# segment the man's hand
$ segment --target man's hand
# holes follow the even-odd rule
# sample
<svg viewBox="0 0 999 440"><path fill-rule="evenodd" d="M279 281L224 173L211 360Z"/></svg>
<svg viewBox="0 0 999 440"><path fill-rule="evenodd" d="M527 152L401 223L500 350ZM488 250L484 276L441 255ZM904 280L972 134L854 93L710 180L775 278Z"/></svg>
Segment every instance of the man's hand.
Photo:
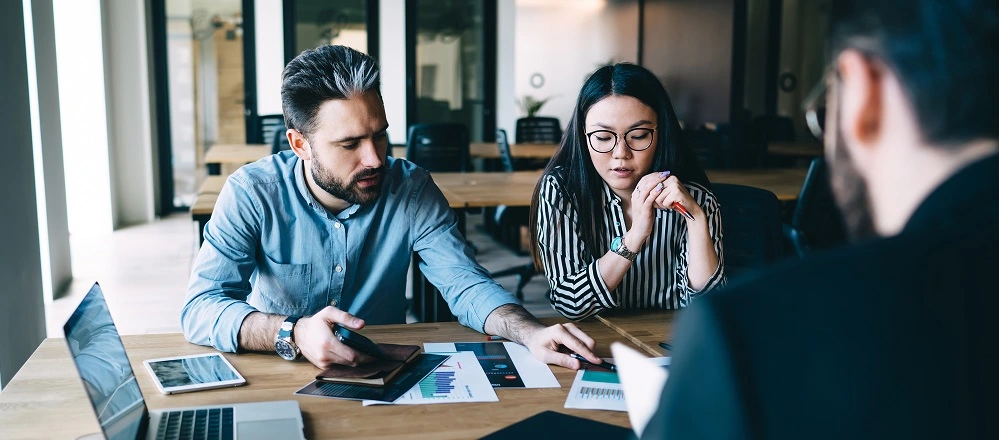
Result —
<svg viewBox="0 0 999 440"><path fill-rule="evenodd" d="M328 306L310 317L304 317L297 322L293 332L293 339L298 346L303 356L319 368L324 369L336 364L355 366L372 361L373 358L358 352L340 342L333 334L332 327L338 323L343 326L355 330L362 328L365 324L363 320L332 306Z"/></svg>
<svg viewBox="0 0 999 440"><path fill-rule="evenodd" d="M559 365L566 368L577 370L581 367L580 361L571 357L562 351L567 349L580 355L593 363L598 364L604 362L600 358L593 354L592 350L595 344L594 340L572 323L565 323L537 329L526 335L523 342L537 359L548 364Z"/></svg>

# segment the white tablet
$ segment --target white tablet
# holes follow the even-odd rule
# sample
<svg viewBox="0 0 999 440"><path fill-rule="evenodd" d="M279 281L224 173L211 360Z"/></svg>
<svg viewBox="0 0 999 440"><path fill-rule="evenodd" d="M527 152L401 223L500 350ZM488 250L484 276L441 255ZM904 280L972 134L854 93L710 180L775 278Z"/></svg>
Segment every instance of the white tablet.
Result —
<svg viewBox="0 0 999 440"><path fill-rule="evenodd" d="M217 353L184 356L144 360L145 364L160 391L165 394L169 394L243 385L246 381L227 360L223 355Z"/></svg>

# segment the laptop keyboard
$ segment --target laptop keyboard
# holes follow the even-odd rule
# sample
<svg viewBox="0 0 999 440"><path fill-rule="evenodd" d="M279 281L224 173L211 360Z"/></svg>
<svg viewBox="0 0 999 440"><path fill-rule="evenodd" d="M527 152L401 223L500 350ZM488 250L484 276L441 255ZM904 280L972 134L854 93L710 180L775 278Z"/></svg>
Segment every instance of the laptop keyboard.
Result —
<svg viewBox="0 0 999 440"><path fill-rule="evenodd" d="M165 412L161 416L157 433L157 440L203 439L220 440L233 440L233 408L228 408L218 408Z"/></svg>

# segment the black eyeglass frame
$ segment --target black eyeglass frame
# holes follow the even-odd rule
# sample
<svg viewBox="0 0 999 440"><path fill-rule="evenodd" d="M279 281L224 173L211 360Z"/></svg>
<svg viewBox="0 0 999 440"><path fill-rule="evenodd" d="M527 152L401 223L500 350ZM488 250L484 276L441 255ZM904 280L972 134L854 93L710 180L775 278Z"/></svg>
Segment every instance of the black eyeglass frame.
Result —
<svg viewBox="0 0 999 440"><path fill-rule="evenodd" d="M604 129L592 131L584 134L588 145L594 151L600 153L609 153L613 151L621 140L623 138L626 146L633 151L644 151L651 147L654 142L654 138L657 131L657 127L650 128L644 127L636 127L626 131L621 135L613 131ZM642 130L649 131L650 137L649 144L642 148L633 148L627 140L627 137L631 132ZM608 133L613 135L615 139L610 149L605 151L601 151L594 147L591 138L591 136L596 133Z"/></svg>

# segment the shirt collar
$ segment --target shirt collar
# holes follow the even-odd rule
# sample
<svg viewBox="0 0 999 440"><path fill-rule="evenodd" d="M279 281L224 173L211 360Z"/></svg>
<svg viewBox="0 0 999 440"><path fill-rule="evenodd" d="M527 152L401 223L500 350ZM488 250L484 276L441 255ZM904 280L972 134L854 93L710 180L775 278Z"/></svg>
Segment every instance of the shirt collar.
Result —
<svg viewBox="0 0 999 440"><path fill-rule="evenodd" d="M612 190L606 182L601 179L601 183L603 191L604 199L604 206L616 205L620 206L621 202L621 198Z"/></svg>
<svg viewBox="0 0 999 440"><path fill-rule="evenodd" d="M920 205L912 215L902 232L926 232L944 229L965 228L975 225L990 224L999 213L999 174L999 154L994 154L964 167L935 189Z"/></svg>

